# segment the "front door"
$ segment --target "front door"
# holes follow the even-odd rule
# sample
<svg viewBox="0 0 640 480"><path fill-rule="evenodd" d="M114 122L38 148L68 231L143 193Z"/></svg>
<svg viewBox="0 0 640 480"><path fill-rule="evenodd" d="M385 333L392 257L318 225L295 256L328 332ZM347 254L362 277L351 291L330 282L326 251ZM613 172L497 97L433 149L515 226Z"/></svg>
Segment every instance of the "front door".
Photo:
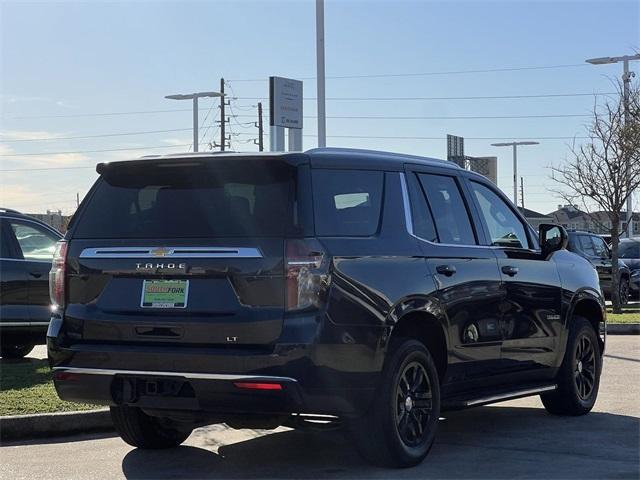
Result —
<svg viewBox="0 0 640 480"><path fill-rule="evenodd" d="M28 285L26 268L13 243L8 222L3 217L0 221L0 321L5 327L16 326L27 327L29 322L28 301Z"/></svg>
<svg viewBox="0 0 640 480"><path fill-rule="evenodd" d="M533 377L538 371L542 377L549 372L545 368L554 365L562 325L561 316L561 283L555 262L543 258L530 229L497 190L488 184L470 180L469 186L486 230L486 235L496 255L505 294L502 306L501 327L503 339L502 354L504 373L512 373L530 369Z"/></svg>
<svg viewBox="0 0 640 480"><path fill-rule="evenodd" d="M56 242L61 238L52 231L35 222L19 219L7 219L7 223L10 225L9 234L13 235L23 260L22 264L26 272L28 287L29 318L32 326L47 326L51 314L49 293L48 278Z"/></svg>

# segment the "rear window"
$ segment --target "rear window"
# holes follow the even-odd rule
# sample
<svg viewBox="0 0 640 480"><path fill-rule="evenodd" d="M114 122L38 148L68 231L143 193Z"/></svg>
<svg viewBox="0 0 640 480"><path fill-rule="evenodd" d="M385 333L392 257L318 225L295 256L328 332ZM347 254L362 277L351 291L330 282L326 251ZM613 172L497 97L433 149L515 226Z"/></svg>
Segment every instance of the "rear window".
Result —
<svg viewBox="0 0 640 480"><path fill-rule="evenodd" d="M179 164L121 165L104 173L88 203L83 209L74 234L75 238L141 238L278 236L297 233L299 227L295 212L296 168L282 162L240 159L199 163L186 160Z"/></svg>
<svg viewBox="0 0 640 480"><path fill-rule="evenodd" d="M383 188L383 172L375 171L370 171L330 169L319 169L313 171L313 196L315 228L317 236L371 236L377 232L380 218Z"/></svg>

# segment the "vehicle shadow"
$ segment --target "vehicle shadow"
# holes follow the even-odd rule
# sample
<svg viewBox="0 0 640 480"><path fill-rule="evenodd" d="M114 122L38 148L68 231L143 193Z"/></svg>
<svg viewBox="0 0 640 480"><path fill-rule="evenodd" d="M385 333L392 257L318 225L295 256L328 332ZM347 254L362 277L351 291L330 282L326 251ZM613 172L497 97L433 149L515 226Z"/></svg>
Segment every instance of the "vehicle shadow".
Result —
<svg viewBox="0 0 640 480"><path fill-rule="evenodd" d="M497 407L493 406L458 412L448 412L440 423L436 442L425 462L415 468L394 470L373 467L361 460L346 437L338 432L318 432L284 431L221 446L216 430L200 432L200 447L186 446L166 451L131 450L122 460L122 472L128 478L430 478L564 478L569 479L600 478L637 478L640 470L639 451L639 419L635 417L595 412L583 417L560 417L549 415L541 408Z"/></svg>
<svg viewBox="0 0 640 480"><path fill-rule="evenodd" d="M1 382L0 385L0 390L17 390L30 387L36 385L46 383L51 380L51 373L47 359L22 358L18 359L7 359L1 358L0 363Z"/></svg>

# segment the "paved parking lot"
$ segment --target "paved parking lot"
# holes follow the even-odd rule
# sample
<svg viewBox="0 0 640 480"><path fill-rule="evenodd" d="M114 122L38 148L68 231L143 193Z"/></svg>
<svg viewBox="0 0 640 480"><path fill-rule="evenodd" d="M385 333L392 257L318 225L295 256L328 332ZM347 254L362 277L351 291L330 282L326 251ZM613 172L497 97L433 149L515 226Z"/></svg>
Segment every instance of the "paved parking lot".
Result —
<svg viewBox="0 0 640 480"><path fill-rule="evenodd" d="M0 448L0 478L188 478L506 478L640 478L640 336L610 336L599 400L593 412L585 417L572 418L556 417L546 414L537 397L507 402L493 406L446 414L440 425L436 442L427 460L415 469L388 470L371 467L361 460L344 437L338 432L310 433L280 429L274 432L234 431L218 425L197 430L181 448L158 452L133 449L112 435L63 438L6 445Z"/></svg>

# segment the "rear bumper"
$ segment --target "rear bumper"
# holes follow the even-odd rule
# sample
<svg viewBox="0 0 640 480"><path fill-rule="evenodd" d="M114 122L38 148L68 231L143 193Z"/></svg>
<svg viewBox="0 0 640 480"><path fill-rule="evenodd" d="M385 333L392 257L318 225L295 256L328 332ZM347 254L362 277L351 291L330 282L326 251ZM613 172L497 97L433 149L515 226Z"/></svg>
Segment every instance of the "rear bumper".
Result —
<svg viewBox="0 0 640 480"><path fill-rule="evenodd" d="M51 330L47 339L50 363L54 371L54 383L59 396L65 400L108 405L129 405L144 408L200 412L211 416L230 414L279 414L302 413L356 416L367 408L374 394L382 368L383 353L378 351L374 335L367 335L372 343L279 343L268 348L216 347L200 347L166 344L141 345L73 343L62 346ZM237 383L271 383L279 385L278 389L262 390L238 387ZM154 392L155 384L160 385L160 389L174 392ZM352 330L350 338L360 336Z"/></svg>
<svg viewBox="0 0 640 480"><path fill-rule="evenodd" d="M145 409L198 412L218 415L247 413L267 415L275 415L302 411L304 406L298 383L295 379L287 377L257 376L176 372L53 367L54 381L60 397L67 400L83 401L109 405L124 405L135 406ZM247 388L253 386L259 388Z"/></svg>

